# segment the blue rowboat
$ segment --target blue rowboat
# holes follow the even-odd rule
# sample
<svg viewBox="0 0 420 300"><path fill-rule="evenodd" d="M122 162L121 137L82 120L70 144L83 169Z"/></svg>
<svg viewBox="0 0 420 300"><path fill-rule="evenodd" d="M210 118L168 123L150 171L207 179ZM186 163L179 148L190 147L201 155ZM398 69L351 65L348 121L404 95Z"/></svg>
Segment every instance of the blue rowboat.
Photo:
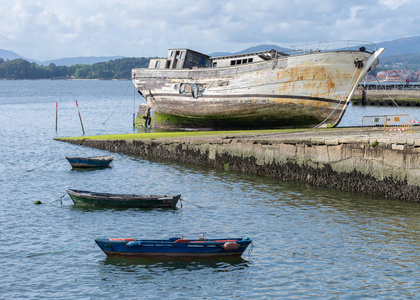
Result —
<svg viewBox="0 0 420 300"><path fill-rule="evenodd" d="M87 191L68 189L67 192L70 197L76 205L105 207L122 208L175 208L177 203L181 196L180 194L176 195L147 195L125 194L120 194L102 193Z"/></svg>
<svg viewBox="0 0 420 300"><path fill-rule="evenodd" d="M240 257L252 241L248 236L244 238L201 239L195 240L189 240L181 238L171 238L167 240L145 240L130 238L100 238L94 239L96 243L107 256L112 257L141 258L168 259L185 259L208 258L233 257Z"/></svg>
<svg viewBox="0 0 420 300"><path fill-rule="evenodd" d="M65 157L73 168L100 168L109 166L109 164L113 161L114 157L107 155L103 155L105 156L85 157Z"/></svg>

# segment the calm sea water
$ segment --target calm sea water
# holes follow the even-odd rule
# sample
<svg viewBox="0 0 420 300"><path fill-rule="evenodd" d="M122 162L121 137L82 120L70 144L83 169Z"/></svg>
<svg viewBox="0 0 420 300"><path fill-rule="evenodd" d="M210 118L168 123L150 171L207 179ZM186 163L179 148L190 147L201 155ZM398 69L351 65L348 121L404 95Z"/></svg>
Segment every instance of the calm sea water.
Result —
<svg viewBox="0 0 420 300"><path fill-rule="evenodd" d="M117 153L112 168L89 171L73 171L64 157L75 155L86 156L109 154L105 151L54 141L54 137L82 135L82 131L75 103L77 99L86 135L133 132L133 114L141 101L129 81L0 81L0 117L1 147L0 180L1 187L0 208L0 260L1 272L0 299L94 299L98 298L155 299L167 298L180 299L277 299L338 299L414 299L420 297L420 241L420 205L320 188L308 185L187 165L147 160ZM167 261L116 259L107 258L94 243L95 237L169 238L176 235L196 239L201 232L210 238L233 236L254 238L253 250L234 260ZM101 209L75 207L67 195L58 201L68 188L110 192L147 193L180 193L185 201L182 207L175 210ZM362 115L392 114L397 112L391 108L382 109L350 107L341 123L347 126L359 126ZM58 132L55 132L56 101L58 104ZM35 200L43 201L44 205L34 205ZM419 114L418 110L410 109L411 114Z"/></svg>

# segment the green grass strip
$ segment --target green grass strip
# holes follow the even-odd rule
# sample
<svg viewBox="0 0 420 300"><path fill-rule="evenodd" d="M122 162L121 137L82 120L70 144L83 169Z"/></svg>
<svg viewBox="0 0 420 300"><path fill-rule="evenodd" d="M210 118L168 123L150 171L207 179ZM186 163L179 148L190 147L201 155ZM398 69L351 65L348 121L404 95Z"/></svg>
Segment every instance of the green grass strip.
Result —
<svg viewBox="0 0 420 300"><path fill-rule="evenodd" d="M98 135L91 136L71 137L56 138L56 140L70 140L93 139L106 140L136 140L149 139L172 138L189 137L212 136L230 136L264 134L280 133L301 131L297 129L277 129L275 130L260 130L224 131L185 131L163 132L138 133L124 134Z"/></svg>

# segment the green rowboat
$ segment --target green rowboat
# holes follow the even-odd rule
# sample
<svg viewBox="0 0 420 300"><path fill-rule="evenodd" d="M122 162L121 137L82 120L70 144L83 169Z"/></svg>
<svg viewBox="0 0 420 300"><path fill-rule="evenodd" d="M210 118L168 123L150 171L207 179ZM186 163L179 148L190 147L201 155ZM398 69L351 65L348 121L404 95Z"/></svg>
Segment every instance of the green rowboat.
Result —
<svg viewBox="0 0 420 300"><path fill-rule="evenodd" d="M68 189L67 192L75 205L90 206L125 208L175 208L177 203L181 196L182 195L146 195L124 194L98 193L96 192Z"/></svg>

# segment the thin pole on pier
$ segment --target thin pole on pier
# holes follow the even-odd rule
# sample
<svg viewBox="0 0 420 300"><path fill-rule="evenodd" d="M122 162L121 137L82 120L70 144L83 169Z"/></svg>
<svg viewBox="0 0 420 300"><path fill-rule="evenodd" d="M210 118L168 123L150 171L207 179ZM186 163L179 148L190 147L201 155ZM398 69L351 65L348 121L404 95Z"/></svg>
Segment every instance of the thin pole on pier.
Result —
<svg viewBox="0 0 420 300"><path fill-rule="evenodd" d="M58 102L56 102L56 122L55 126L56 124L55 129L55 130L57 134L57 130L58 116Z"/></svg>
<svg viewBox="0 0 420 300"><path fill-rule="evenodd" d="M133 129L134 129L136 124L135 123L136 119L135 121L136 105L135 101L136 99L136 89L134 85L133 92L134 92L133 95Z"/></svg>
<svg viewBox="0 0 420 300"><path fill-rule="evenodd" d="M76 101L75 100L78 112L79 118L80 120L83 133L84 136L85 134L85 133L81 117L78 105L77 100Z"/></svg>

